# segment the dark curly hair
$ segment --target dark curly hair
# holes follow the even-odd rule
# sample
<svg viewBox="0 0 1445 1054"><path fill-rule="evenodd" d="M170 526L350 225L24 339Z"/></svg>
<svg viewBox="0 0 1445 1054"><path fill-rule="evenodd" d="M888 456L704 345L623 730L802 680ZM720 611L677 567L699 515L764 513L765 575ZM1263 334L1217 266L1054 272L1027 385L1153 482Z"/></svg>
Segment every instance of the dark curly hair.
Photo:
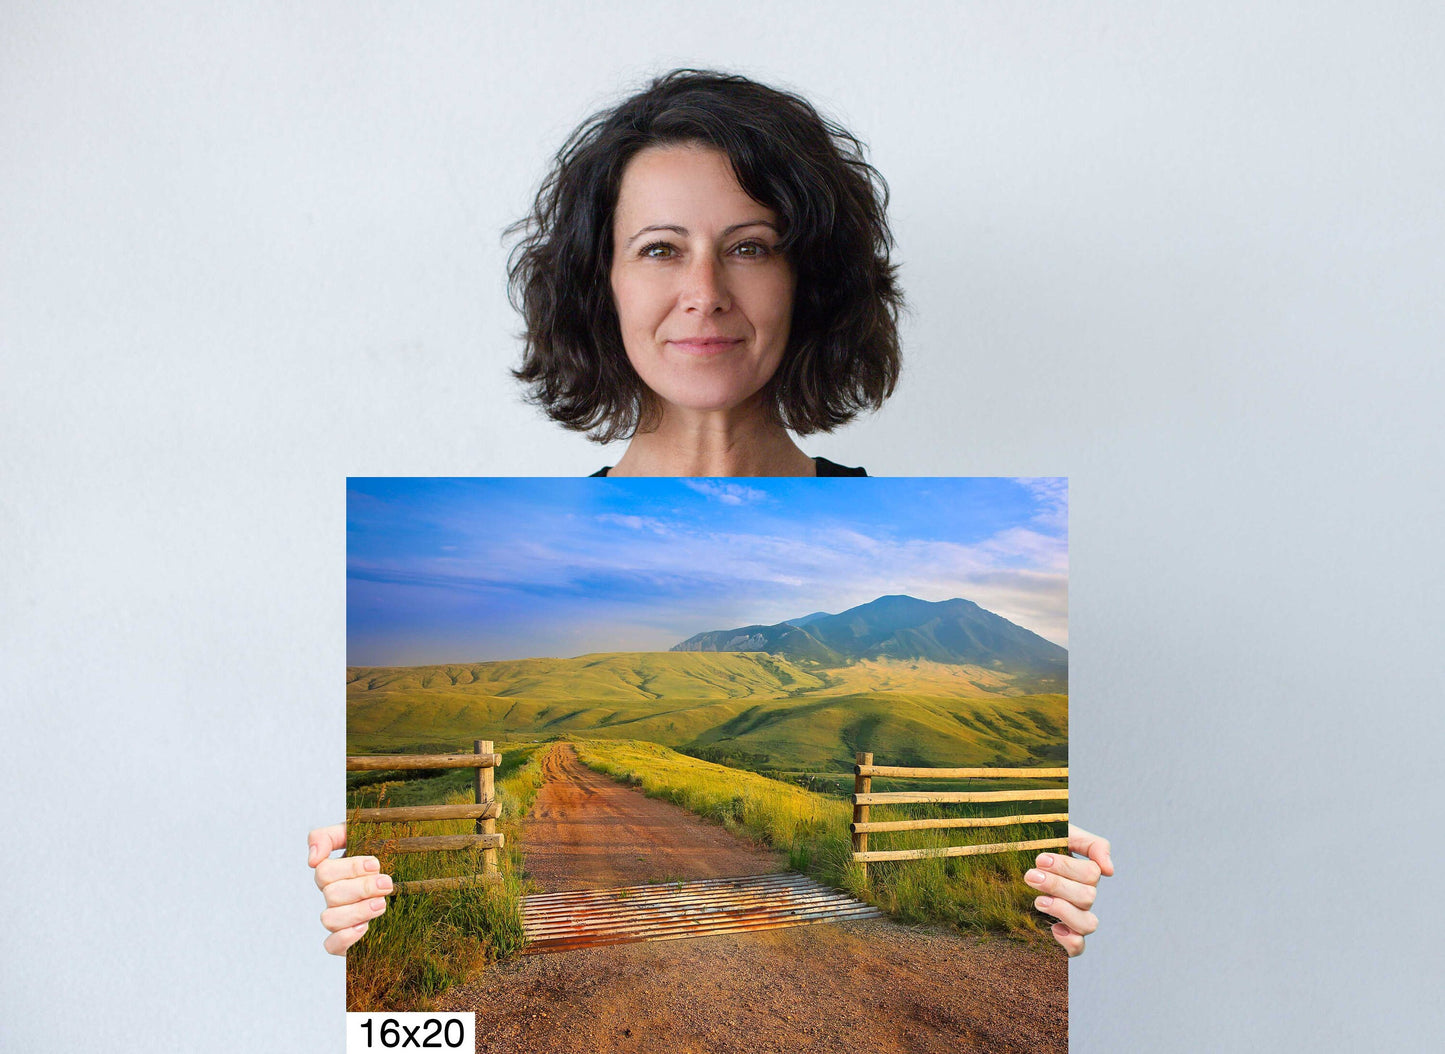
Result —
<svg viewBox="0 0 1445 1054"><path fill-rule="evenodd" d="M783 426L799 434L833 430L865 409L877 409L893 391L901 368L897 323L903 300L888 253L894 242L886 219L887 185L865 158L860 140L820 115L807 100L736 75L680 68L655 79L647 89L583 121L560 149L527 217L507 229L508 237L523 235L509 257L509 299L526 320L524 362L512 374L529 386L528 399L565 426L602 443L656 427L657 403L627 360L610 284L613 215L625 166L642 149L657 145L703 144L726 152L742 190L781 217L780 246L795 271L796 285L789 341L782 362L764 390L766 403Z"/></svg>

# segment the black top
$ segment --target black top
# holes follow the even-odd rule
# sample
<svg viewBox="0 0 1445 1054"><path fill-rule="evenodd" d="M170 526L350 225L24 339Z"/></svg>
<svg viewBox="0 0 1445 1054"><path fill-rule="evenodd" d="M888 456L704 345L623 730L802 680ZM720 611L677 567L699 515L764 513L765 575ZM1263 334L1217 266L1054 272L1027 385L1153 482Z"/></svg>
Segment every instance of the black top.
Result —
<svg viewBox="0 0 1445 1054"><path fill-rule="evenodd" d="M846 476L859 477L867 476L866 470L861 467L850 467L839 465L821 457L813 457L817 477L842 477ZM590 475L594 477L607 477L611 466L610 465Z"/></svg>

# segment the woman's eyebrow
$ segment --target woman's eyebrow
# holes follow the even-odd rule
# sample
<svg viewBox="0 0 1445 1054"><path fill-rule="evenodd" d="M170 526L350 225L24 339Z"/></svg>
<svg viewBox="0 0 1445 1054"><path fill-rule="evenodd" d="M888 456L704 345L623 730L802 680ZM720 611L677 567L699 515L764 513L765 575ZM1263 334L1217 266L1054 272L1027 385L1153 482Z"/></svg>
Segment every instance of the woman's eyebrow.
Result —
<svg viewBox="0 0 1445 1054"><path fill-rule="evenodd" d="M682 237L687 237L689 233L687 229L679 225L671 224L658 224L642 228L626 241L625 246L629 246L644 234L659 231L667 231L675 233ZM739 230L753 226L764 226L779 234L777 225L765 219L756 219L732 225L725 229L722 233L723 237L729 236Z"/></svg>
<svg viewBox="0 0 1445 1054"><path fill-rule="evenodd" d="M679 225L662 224L643 227L630 238L626 241L625 246L629 246L644 234L657 231L670 231L683 237L687 237L688 231Z"/></svg>
<svg viewBox="0 0 1445 1054"><path fill-rule="evenodd" d="M753 226L764 226L774 231L774 233L780 233L778 227L770 221L763 219L757 219L733 225L727 228L723 232L723 236L725 237L741 229Z"/></svg>

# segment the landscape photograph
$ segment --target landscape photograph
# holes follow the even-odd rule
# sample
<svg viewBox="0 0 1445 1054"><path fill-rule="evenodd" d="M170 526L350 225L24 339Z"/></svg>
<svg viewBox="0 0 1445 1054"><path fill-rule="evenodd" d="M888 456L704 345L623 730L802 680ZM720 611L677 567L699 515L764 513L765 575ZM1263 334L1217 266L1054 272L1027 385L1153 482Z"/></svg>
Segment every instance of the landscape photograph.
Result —
<svg viewBox="0 0 1445 1054"><path fill-rule="evenodd" d="M347 852L378 856L399 887L347 960L347 1007L353 1010L476 1010L478 1050L583 1049L859 1049L946 1050L1067 1050L1067 962L1023 877L1039 851L1066 847L1068 738L1067 481L1058 478L770 478L350 478L347 491Z"/></svg>

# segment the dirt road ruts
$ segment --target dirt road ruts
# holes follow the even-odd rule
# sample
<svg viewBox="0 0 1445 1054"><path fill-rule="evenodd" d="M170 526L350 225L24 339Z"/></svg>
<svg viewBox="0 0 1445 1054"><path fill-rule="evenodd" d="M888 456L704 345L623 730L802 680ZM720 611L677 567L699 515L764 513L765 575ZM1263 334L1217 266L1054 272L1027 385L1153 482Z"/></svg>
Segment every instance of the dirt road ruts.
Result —
<svg viewBox="0 0 1445 1054"><path fill-rule="evenodd" d="M571 744L557 744L543 762L544 782L522 824L526 874L545 892L595 888L609 888L675 880L765 874L787 870L787 856L749 843L671 803L649 798L583 766Z"/></svg>

